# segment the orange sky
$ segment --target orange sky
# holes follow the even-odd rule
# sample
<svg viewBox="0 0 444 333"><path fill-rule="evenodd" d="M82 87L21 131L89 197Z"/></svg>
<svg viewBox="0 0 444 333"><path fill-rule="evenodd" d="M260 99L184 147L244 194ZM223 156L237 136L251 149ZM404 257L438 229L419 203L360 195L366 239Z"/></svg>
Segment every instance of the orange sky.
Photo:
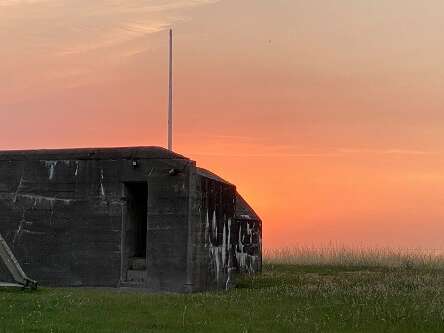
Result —
<svg viewBox="0 0 444 333"><path fill-rule="evenodd" d="M346 0L169 0L0 0L0 149L98 146L165 145L167 86L167 29L173 25L175 30L175 150L210 168L237 185L239 190L253 205L264 220L264 240L267 247L335 244L444 248L444 142L443 130L444 36L441 32L444 19L444 1L430 0L425 3L414 0L366 1Z"/></svg>

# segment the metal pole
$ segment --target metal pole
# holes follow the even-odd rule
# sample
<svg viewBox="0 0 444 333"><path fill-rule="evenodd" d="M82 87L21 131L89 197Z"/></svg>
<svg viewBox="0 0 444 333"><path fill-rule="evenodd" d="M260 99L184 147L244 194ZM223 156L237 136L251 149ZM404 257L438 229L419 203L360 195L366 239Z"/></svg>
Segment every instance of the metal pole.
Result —
<svg viewBox="0 0 444 333"><path fill-rule="evenodd" d="M171 152L172 151L172 147L173 113L173 33L172 29L170 29L169 34L169 92L168 115L168 148Z"/></svg>

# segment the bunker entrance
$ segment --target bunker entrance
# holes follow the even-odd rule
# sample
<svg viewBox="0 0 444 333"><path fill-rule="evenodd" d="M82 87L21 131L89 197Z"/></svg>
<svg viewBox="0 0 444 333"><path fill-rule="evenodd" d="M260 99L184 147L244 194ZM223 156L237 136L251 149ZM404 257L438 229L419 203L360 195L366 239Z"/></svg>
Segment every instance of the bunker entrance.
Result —
<svg viewBox="0 0 444 333"><path fill-rule="evenodd" d="M127 208L125 234L125 268L126 281L136 284L143 284L146 276L146 262L147 240L147 212L148 190L146 182L139 182L135 183L125 183L127 204Z"/></svg>

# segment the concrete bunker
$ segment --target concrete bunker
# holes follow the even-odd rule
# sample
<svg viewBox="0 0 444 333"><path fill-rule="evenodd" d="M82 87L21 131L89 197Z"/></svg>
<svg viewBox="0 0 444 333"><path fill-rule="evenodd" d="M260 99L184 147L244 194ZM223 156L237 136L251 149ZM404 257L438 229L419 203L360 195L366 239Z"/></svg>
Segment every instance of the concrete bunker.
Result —
<svg viewBox="0 0 444 333"><path fill-rule="evenodd" d="M260 272L261 254L261 234L260 221L252 222L248 228L242 227L237 214L237 188L211 172L197 167L195 162L183 156L159 147L132 147L126 148L76 149L21 151L0 151L0 232L25 271L44 286L87 286L132 287L155 291L191 292L226 287L234 283L235 272ZM253 238L257 251L245 252ZM251 236L254 228L256 236Z"/></svg>

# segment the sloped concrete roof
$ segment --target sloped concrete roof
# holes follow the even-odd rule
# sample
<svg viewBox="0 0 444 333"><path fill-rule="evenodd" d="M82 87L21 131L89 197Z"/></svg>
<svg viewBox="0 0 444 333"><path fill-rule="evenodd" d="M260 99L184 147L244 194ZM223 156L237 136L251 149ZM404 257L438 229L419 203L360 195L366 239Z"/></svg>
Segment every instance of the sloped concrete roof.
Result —
<svg viewBox="0 0 444 333"><path fill-rule="evenodd" d="M0 151L0 160L96 160L119 159L180 159L189 160L182 155L172 152L164 148L156 146L147 146L145 147L127 147L105 148L85 148L63 149L22 150L14 150Z"/></svg>
<svg viewBox="0 0 444 333"><path fill-rule="evenodd" d="M236 196L236 208L235 217L239 219L245 219L252 220L261 221L261 219L253 209L239 193L237 191Z"/></svg>
<svg viewBox="0 0 444 333"><path fill-rule="evenodd" d="M235 185L227 181L216 174L208 170L203 168L197 167L197 172L198 174L207 178L209 178L219 182L224 183L228 185L235 186Z"/></svg>
<svg viewBox="0 0 444 333"><path fill-rule="evenodd" d="M236 208L235 217L239 219L246 219L254 221L261 221L261 219L258 215L254 210L238 192L236 192ZM197 171L199 175L212 179L216 181L230 185L235 187L235 185L227 181L216 174L206 169L198 167Z"/></svg>

